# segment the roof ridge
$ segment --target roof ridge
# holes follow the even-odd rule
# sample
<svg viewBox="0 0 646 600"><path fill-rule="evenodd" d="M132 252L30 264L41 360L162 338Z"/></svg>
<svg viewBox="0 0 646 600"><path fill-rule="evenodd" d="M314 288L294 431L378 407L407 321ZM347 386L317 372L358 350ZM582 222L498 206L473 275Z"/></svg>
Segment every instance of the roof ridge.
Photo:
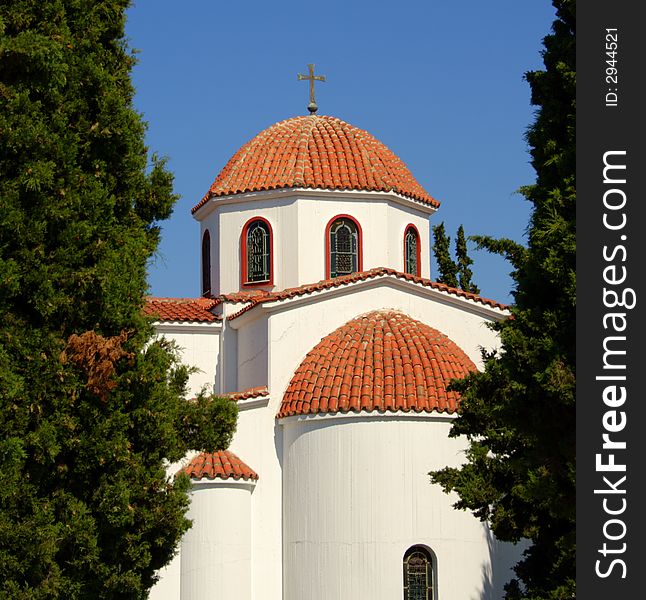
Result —
<svg viewBox="0 0 646 600"><path fill-rule="evenodd" d="M372 269L341 276L299 286L276 291L272 291L260 294L248 300L249 304L227 318L233 319L262 303L282 300L355 283L382 276L388 275L453 295L499 310L509 310L509 305L498 302L485 297L424 278L401 272L388 267L377 267Z"/></svg>
<svg viewBox="0 0 646 600"><path fill-rule="evenodd" d="M298 185L305 186L306 182L305 176L306 164L312 169L310 150L310 144L313 139L311 134L317 123L317 119L310 119L303 122L303 125L299 131L299 137L297 153L295 157L294 173L294 183ZM299 162L301 163L299 168Z"/></svg>
<svg viewBox="0 0 646 600"><path fill-rule="evenodd" d="M150 295L145 297L145 301L151 301L167 303L197 303L201 302L204 303L213 302L214 304L218 304L218 298L209 297L205 296L189 297L176 297L154 296Z"/></svg>

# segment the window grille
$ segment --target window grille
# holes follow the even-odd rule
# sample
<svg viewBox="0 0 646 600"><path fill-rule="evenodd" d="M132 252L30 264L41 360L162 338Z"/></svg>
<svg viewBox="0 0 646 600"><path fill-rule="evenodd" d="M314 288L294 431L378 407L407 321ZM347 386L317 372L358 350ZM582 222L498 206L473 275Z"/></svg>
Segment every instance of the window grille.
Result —
<svg viewBox="0 0 646 600"><path fill-rule="evenodd" d="M358 270L358 235L356 223L349 219L343 218L335 221L330 228L330 277L332 278L353 273Z"/></svg>
<svg viewBox="0 0 646 600"><path fill-rule="evenodd" d="M211 284L210 245L210 235L208 230L206 230L203 237L202 244L202 296L209 296L211 293Z"/></svg>
<svg viewBox="0 0 646 600"><path fill-rule="evenodd" d="M419 274L418 253L418 249L419 241L417 232L413 227L409 227L406 231L405 236L405 272L416 276Z"/></svg>
<svg viewBox="0 0 646 600"><path fill-rule="evenodd" d="M433 600L433 563L431 555L426 548L419 546L414 546L405 552L403 565L404 587L404 600Z"/></svg>
<svg viewBox="0 0 646 600"><path fill-rule="evenodd" d="M270 238L269 227L264 221L258 220L250 223L247 229L246 235L247 267L247 275L246 280L250 283L270 281Z"/></svg>

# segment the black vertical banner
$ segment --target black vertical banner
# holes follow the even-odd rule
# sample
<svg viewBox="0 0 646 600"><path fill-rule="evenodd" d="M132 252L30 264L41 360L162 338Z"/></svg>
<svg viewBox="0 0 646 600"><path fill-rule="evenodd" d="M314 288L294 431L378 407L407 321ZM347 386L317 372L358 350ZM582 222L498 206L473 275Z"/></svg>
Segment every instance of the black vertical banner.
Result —
<svg viewBox="0 0 646 600"><path fill-rule="evenodd" d="M584 600L636 598L646 597L643 541L646 537L646 393L646 359L644 317L646 302L646 220L643 213L646 200L646 24L641 17L642 3L631 0L616 0L605 2L579 2L577 17L577 596Z"/></svg>

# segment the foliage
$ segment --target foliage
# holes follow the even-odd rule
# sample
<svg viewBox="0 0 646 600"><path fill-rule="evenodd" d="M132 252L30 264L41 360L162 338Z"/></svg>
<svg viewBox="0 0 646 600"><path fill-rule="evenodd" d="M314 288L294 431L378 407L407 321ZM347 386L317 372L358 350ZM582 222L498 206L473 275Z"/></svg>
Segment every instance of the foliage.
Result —
<svg viewBox="0 0 646 600"><path fill-rule="evenodd" d="M446 234L444 223L432 227L433 235L433 251L438 268L439 274L436 280L440 283L469 292L479 294L479 289L471 280L473 275L470 266L474 262L468 255L466 239L463 226L460 225L457 232L455 248L455 261L451 255L450 246L451 238Z"/></svg>
<svg viewBox="0 0 646 600"><path fill-rule="evenodd" d="M517 578L507 586L507 599L561 599L575 597L575 559L575 214L575 0L553 0L558 13L551 34L544 39L544 71L526 73L532 92L532 103L538 107L536 120L527 133L534 168L537 174L536 183L521 190L533 206L528 231L527 249L509 240L478 239L479 245L507 257L513 266L515 286L512 318L496 325L502 347L499 353L484 353L485 369L453 385L462 395L460 415L452 429L452 435L466 435L470 443L464 467L433 472L431 477L447 491L455 490L460 498L456 506L472 510L478 517L489 522L495 535L501 540L516 541L525 538L531 542L516 568Z"/></svg>
<svg viewBox="0 0 646 600"><path fill-rule="evenodd" d="M457 232L456 241L456 260L459 284L460 289L479 295L480 289L471 280L473 274L470 266L474 262L468 255L467 244L463 226L460 225Z"/></svg>
<svg viewBox="0 0 646 600"><path fill-rule="evenodd" d="M80 598L145 598L157 570L169 561L186 527L187 480L167 481L165 464L179 459L190 449L225 448L235 427L236 413L234 403L202 397L191 403L184 399L188 372L169 343L151 341L152 329L141 313L146 286L146 264L159 243L158 221L170 217L174 199L171 176L159 159L148 160L142 120L132 107L133 90L129 75L134 62L123 39L125 0L50 0L18 0L0 5L0 361L0 597L13 599Z"/></svg>
<svg viewBox="0 0 646 600"><path fill-rule="evenodd" d="M442 283L454 288L458 288L457 266L451 255L450 246L450 238L446 233L443 221L438 225L433 226L432 230L433 234L433 251L437 264L439 275L436 279L437 282Z"/></svg>

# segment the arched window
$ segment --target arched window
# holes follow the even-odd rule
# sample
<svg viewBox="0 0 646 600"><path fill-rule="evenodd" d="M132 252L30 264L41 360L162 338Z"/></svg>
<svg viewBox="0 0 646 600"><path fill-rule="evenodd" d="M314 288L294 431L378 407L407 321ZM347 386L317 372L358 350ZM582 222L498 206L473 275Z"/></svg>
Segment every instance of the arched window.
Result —
<svg viewBox="0 0 646 600"><path fill-rule="evenodd" d="M209 231L205 230L202 241L202 296L209 296L211 293L211 275L210 252L211 254L210 236Z"/></svg>
<svg viewBox="0 0 646 600"><path fill-rule="evenodd" d="M404 600L433 600L434 570L433 560L430 552L424 546L414 546L405 551L403 563L403 578Z"/></svg>
<svg viewBox="0 0 646 600"><path fill-rule="evenodd" d="M327 277L332 278L353 273L362 270L361 228L354 219L346 215L339 215L328 223L326 235L326 247Z"/></svg>
<svg viewBox="0 0 646 600"><path fill-rule="evenodd" d="M247 222L243 228L242 237L242 284L272 284L272 231L269 222L262 218L254 218Z"/></svg>
<svg viewBox="0 0 646 600"><path fill-rule="evenodd" d="M421 275L420 266L420 241L418 231L413 224L407 226L404 236L404 257L405 273L417 276Z"/></svg>

